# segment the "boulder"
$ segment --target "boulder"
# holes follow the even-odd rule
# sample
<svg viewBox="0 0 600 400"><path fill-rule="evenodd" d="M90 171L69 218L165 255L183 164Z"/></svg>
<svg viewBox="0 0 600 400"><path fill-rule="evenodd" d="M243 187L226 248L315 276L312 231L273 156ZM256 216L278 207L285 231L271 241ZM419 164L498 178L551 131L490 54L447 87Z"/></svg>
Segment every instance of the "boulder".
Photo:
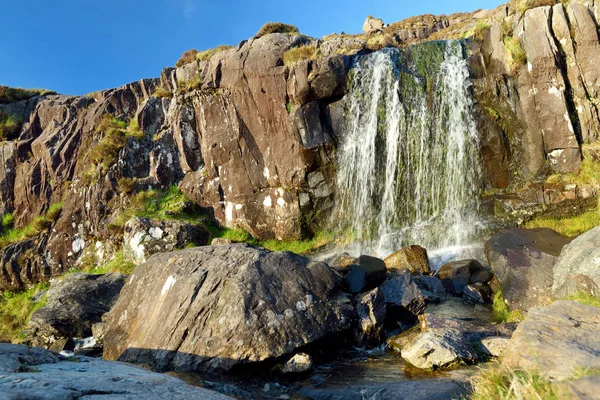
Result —
<svg viewBox="0 0 600 400"><path fill-rule="evenodd" d="M202 388L188 385L175 377L153 372L128 364L85 357L77 357L75 362L43 349L0 343L0 397L10 399L75 399L99 396L106 398L142 398L150 400L199 398L209 400L224 400L233 398Z"/></svg>
<svg viewBox="0 0 600 400"><path fill-rule="evenodd" d="M212 238L211 245L213 246L228 245L233 243L234 242L230 239L222 238L214 238L213 240Z"/></svg>
<svg viewBox="0 0 600 400"><path fill-rule="evenodd" d="M93 275L81 273L74 273L52 283L49 290L46 305L32 314L29 325L36 337L46 344L50 344L57 338L87 337L92 335L92 325L101 321L103 314L107 313L116 301L125 282L126 276L119 273L111 273L104 275Z"/></svg>
<svg viewBox="0 0 600 400"><path fill-rule="evenodd" d="M188 245L202 246L208 244L209 233L204 227L183 222L167 220L154 220L147 218L141 218L135 217L126 223L124 232L123 249L125 260L132 262L137 265L144 263L151 255L162 252L169 252L174 250L183 248Z"/></svg>
<svg viewBox="0 0 600 400"><path fill-rule="evenodd" d="M548 303L552 299L553 272L554 266L563 247L572 240L548 228L526 229L516 228L499 232L490 238L485 245L486 257L502 291L505 300L510 309L517 309L526 310L534 306Z"/></svg>
<svg viewBox="0 0 600 400"><path fill-rule="evenodd" d="M445 288L441 280L434 276L418 275L413 277L414 281L422 292L430 301L439 299L441 300L449 295Z"/></svg>
<svg viewBox="0 0 600 400"><path fill-rule="evenodd" d="M369 292L356 296L356 309L358 317L357 343L361 346L375 346L380 343L383 335L383 327L386 317L386 305L385 298L382 291L377 288Z"/></svg>
<svg viewBox="0 0 600 400"><path fill-rule="evenodd" d="M484 347L482 343L485 339L493 337L509 338L516 326L515 324L476 324L458 319L442 317L430 314L424 314L419 317L420 323L420 332L413 332L410 337L404 337L403 341L394 340L397 345L395 349L400 351L402 357L418 368L427 369L445 368L456 364L460 362L473 363L484 360L479 354Z"/></svg>
<svg viewBox="0 0 600 400"><path fill-rule="evenodd" d="M409 271L405 271L401 273L397 272L393 272L379 288L384 295L387 307L388 319L393 318L400 321L406 321L410 322L415 320L425 309L427 300L414 281Z"/></svg>
<svg viewBox="0 0 600 400"><path fill-rule="evenodd" d="M554 267L553 273L554 273L553 279L552 292L555 298L564 298L582 292L595 296L600 296L600 227L597 227L575 238L571 243L564 247Z"/></svg>
<svg viewBox="0 0 600 400"><path fill-rule="evenodd" d="M491 289L487 286L480 283L476 283L472 284L466 286L463 293L463 298L470 301L477 303L483 304L491 302Z"/></svg>
<svg viewBox="0 0 600 400"><path fill-rule="evenodd" d="M351 265L349 266L345 275L345 282L349 292L355 294L370 290L382 284L386 277L387 271L384 261L379 258L363 255L358 258L358 264Z"/></svg>
<svg viewBox="0 0 600 400"><path fill-rule="evenodd" d="M368 16L365 21L362 28L364 33L368 35L382 31L384 27L384 23L382 19L378 18L375 18L371 16Z"/></svg>
<svg viewBox="0 0 600 400"><path fill-rule="evenodd" d="M492 278L492 274L490 270L484 267L476 260L462 260L449 263L442 266L438 271L436 275L442 282L447 290L454 295L458 296L462 295L467 285L474 283L488 283Z"/></svg>
<svg viewBox="0 0 600 400"><path fill-rule="evenodd" d="M339 272L343 272L347 270L351 265L355 265L359 263L358 258L352 256L347 253L342 254L334 258L329 262L330 266Z"/></svg>
<svg viewBox="0 0 600 400"><path fill-rule="evenodd" d="M388 270L400 270L408 269L410 272L420 274L430 274L431 271L426 249L416 245L412 245L403 248L400 250L392 254L385 259L385 263Z"/></svg>
<svg viewBox="0 0 600 400"><path fill-rule="evenodd" d="M229 370L235 365L262 361L283 356L305 345L349 329L354 319L354 310L349 300L340 290L338 276L325 263L315 262L289 252L272 252L242 244L202 247L155 255L137 269L124 288L119 300L106 317L106 330L104 340L104 359L147 363L160 370L167 369L180 371L211 370Z"/></svg>
<svg viewBox="0 0 600 400"><path fill-rule="evenodd" d="M569 301L556 301L548 306L531 308L525 319L514 332L503 359L503 364L510 368L529 370L533 369L553 380L559 380L570 379L577 370L600 368L600 341L597 336L600 329L600 308Z"/></svg>
<svg viewBox="0 0 600 400"><path fill-rule="evenodd" d="M286 374L291 373L302 373L310 371L312 369L313 363L311 356L307 354L303 353L299 353L295 355L284 364L281 371Z"/></svg>
<svg viewBox="0 0 600 400"><path fill-rule="evenodd" d="M510 338L493 336L481 340L481 350L493 357L502 357L506 352Z"/></svg>

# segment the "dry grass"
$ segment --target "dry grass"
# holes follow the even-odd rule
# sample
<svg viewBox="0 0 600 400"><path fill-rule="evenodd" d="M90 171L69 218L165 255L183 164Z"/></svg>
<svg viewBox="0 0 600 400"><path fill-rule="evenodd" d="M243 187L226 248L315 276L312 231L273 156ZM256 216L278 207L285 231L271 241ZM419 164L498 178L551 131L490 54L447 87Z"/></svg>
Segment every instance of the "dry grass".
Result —
<svg viewBox="0 0 600 400"><path fill-rule="evenodd" d="M5 86L0 85L0 104L4 104L28 99L40 95L45 95L56 94L56 92L45 89L31 89L13 88Z"/></svg>
<svg viewBox="0 0 600 400"><path fill-rule="evenodd" d="M269 22L264 25L260 29L255 36L255 38L259 38L266 35L274 33L283 33L292 35L293 34L297 34L300 32L296 26L288 24L284 24L280 22Z"/></svg>
<svg viewBox="0 0 600 400"><path fill-rule="evenodd" d="M367 40L366 48L370 50L375 51L380 50L387 47L394 47L399 44L396 43L392 35L384 33L377 33L370 35Z"/></svg>
<svg viewBox="0 0 600 400"><path fill-rule="evenodd" d="M307 60L313 60L319 57L320 52L315 46L311 45L306 45L292 48L283 53L283 59L285 66L290 66L296 63Z"/></svg>
<svg viewBox="0 0 600 400"><path fill-rule="evenodd" d="M498 363L494 363L487 367L482 369L472 380L472 393L466 398L470 400L529 400L533 399L546 400L557 400L561 398L555 390L551 382L541 375L534 371L516 370L511 370Z"/></svg>
<svg viewBox="0 0 600 400"><path fill-rule="evenodd" d="M486 31L488 31L491 26L486 18L485 20L481 20L477 21L473 27L463 34L465 38L472 38L475 40L480 42L483 41Z"/></svg>
<svg viewBox="0 0 600 400"><path fill-rule="evenodd" d="M154 97L161 98L171 98L173 97L173 93L170 91L161 86L157 88L153 95Z"/></svg>
<svg viewBox="0 0 600 400"><path fill-rule="evenodd" d="M194 90L198 90L201 88L202 84L202 77L200 72L198 72L194 78L190 80L186 81L178 81L178 85L177 94L179 95L190 92Z"/></svg>
<svg viewBox="0 0 600 400"><path fill-rule="evenodd" d="M221 45L211 49L205 50L196 54L196 59L199 61L208 61L216 54L220 52L228 50L234 48L234 46L222 45Z"/></svg>
<svg viewBox="0 0 600 400"><path fill-rule="evenodd" d="M525 52L522 47L518 37L505 37L504 42L506 62L509 73L513 74L523 65L527 63L527 56Z"/></svg>
<svg viewBox="0 0 600 400"><path fill-rule="evenodd" d="M176 67L180 67L196 60L196 57L199 52L195 49L191 49L184 52L181 57L176 63Z"/></svg>
<svg viewBox="0 0 600 400"><path fill-rule="evenodd" d="M515 12L522 15L528 10L531 9L544 6L553 6L559 3L568 4L568 0L510 0L509 5L510 9Z"/></svg>

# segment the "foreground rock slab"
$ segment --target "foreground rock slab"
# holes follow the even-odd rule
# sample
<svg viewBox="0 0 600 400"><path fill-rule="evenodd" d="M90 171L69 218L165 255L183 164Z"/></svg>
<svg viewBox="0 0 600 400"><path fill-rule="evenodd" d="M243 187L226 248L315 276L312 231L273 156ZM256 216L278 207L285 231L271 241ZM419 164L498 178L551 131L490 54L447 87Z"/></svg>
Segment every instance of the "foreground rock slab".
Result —
<svg viewBox="0 0 600 400"><path fill-rule="evenodd" d="M125 281L126 276L118 273L112 273L104 275L95 275L79 273L74 273L52 283L48 293L48 298L46 306L36 311L30 319L30 325L36 337L47 344L58 338L87 337L92 335L92 325L101 321L102 315L109 311L110 307L114 304Z"/></svg>
<svg viewBox="0 0 600 400"><path fill-rule="evenodd" d="M354 312L351 302L339 289L341 283L335 272L324 263L312 262L303 257L287 252L275 253L241 244L197 248L155 255L135 270L124 287L118 302L107 316L104 343L104 355L105 359L147 363L155 368L182 371L209 370L227 370L238 364L263 361L291 353L297 348L325 337L349 329L354 319Z"/></svg>
<svg viewBox="0 0 600 400"><path fill-rule="evenodd" d="M113 362L79 356L75 361L68 361L47 350L7 344L0 344L0 397L14 399L81 399L102 397L124 399L143 398L148 400L169 399L184 399L199 398L209 400L223 400L232 398L201 388L187 385L182 381L173 377L148 371L135 366L119 362Z"/></svg>
<svg viewBox="0 0 600 400"><path fill-rule="evenodd" d="M553 380L569 380L578 369L587 368L591 369L600 368L600 341L598 335L600 331L600 308L584 305L570 301L558 301L546 307L537 307L530 310L526 318L518 327L514 333L504 357L503 363L511 368L533 369Z"/></svg>
<svg viewBox="0 0 600 400"><path fill-rule="evenodd" d="M553 269L563 247L572 240L548 228L526 229L517 228L499 232L490 238L485 245L486 256L502 290L504 298L510 309L517 309L526 310L533 307L549 303L552 299Z"/></svg>

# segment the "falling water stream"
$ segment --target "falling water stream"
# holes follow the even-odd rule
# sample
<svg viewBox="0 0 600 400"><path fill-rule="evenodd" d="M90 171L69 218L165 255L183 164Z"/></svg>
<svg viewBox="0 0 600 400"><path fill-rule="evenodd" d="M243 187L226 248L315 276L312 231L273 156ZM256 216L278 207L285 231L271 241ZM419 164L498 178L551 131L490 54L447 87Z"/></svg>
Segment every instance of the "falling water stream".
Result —
<svg viewBox="0 0 600 400"><path fill-rule="evenodd" d="M386 255L408 244L419 244L431 250L469 245L476 235L479 226L477 217L480 180L478 135L474 118L470 79L462 41L431 42L403 50L386 49L356 59L350 77L350 92L347 97L345 125L337 155L337 210L334 221L357 238L355 244L360 251Z"/></svg>

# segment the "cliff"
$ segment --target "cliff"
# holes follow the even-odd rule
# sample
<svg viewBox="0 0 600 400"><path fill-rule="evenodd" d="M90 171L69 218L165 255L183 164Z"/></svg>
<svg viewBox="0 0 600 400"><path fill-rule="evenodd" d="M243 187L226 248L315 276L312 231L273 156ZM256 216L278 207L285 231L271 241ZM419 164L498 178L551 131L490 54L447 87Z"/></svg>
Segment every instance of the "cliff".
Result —
<svg viewBox="0 0 600 400"><path fill-rule="evenodd" d="M495 10L448 16L424 16L397 23L364 35L332 35L318 40L294 33L273 33L243 41L237 47L214 52L177 67L163 69L160 78L143 80L117 88L79 97L46 94L0 104L0 121L10 118L21 122L17 129L6 129L6 140L0 144L0 215L13 215L15 227L38 225L33 235L3 245L0 289L16 288L49 278L81 264L83 257L93 252L96 264L110 259L122 243L122 215L141 192L178 185L188 199L206 210L221 226L244 229L256 238L293 239L306 237L327 226L335 198L335 155L345 114L344 102L355 58L385 47L401 47L431 40L470 37L468 53L481 144L482 190L487 194L489 209L531 213L563 200L594 197L598 187L550 188L544 181L549 174L579 171L582 158L581 146L599 139L598 99L600 64L597 4L572 1L566 8L562 3L528 9L510 3ZM293 53L303 47L303 55Z"/></svg>

